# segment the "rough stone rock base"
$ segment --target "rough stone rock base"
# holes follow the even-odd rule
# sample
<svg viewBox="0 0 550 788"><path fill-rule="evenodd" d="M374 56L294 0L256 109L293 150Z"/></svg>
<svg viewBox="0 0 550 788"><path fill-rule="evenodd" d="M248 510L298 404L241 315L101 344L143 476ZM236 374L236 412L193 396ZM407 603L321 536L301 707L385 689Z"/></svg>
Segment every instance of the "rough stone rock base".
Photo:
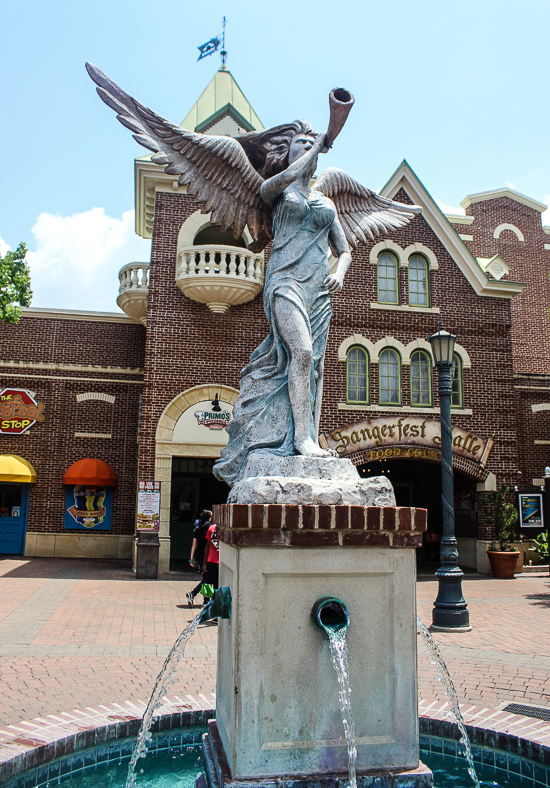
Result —
<svg viewBox="0 0 550 788"><path fill-rule="evenodd" d="M349 774L328 773L313 775L286 776L246 779L233 779L215 721L210 720L208 733L203 735L202 754L205 772L196 778L195 788L346 788L349 783ZM433 772L420 761L418 767L412 770L391 770L365 771L357 773L357 788L433 788Z"/></svg>
<svg viewBox="0 0 550 788"><path fill-rule="evenodd" d="M385 506L395 506L395 495L389 479L383 476L362 479L351 460L332 457L324 458L297 456L280 457L260 452L250 454L245 469L243 479L234 485L228 498L228 503L251 504L293 504Z"/></svg>

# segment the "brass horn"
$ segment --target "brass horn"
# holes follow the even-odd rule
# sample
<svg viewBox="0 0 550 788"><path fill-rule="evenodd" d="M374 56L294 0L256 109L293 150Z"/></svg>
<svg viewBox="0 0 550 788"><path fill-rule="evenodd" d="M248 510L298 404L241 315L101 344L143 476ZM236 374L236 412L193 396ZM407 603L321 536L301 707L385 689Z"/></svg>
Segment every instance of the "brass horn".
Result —
<svg viewBox="0 0 550 788"><path fill-rule="evenodd" d="M329 95L329 99L330 117L328 129L326 133L324 146L322 152L327 152L342 129L354 103L354 97L350 92L340 86L332 90Z"/></svg>

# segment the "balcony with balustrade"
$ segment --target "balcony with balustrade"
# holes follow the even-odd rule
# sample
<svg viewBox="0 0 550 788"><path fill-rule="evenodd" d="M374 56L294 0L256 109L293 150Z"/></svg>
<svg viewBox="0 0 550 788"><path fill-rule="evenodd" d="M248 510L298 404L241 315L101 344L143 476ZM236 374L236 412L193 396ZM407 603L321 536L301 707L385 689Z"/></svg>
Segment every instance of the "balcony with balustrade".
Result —
<svg viewBox="0 0 550 788"><path fill-rule="evenodd" d="M118 306L130 317L146 326L147 322L147 308L149 272L150 267L149 263L133 262L122 267L119 273L120 286L117 301Z"/></svg>
<svg viewBox="0 0 550 788"><path fill-rule="evenodd" d="M178 249L176 272L176 284L185 296L193 300L205 304L215 314L224 314L231 306L246 303L255 298L262 290L264 278L264 263L263 254L255 254L244 248L216 244L218 245L201 245L183 246Z"/></svg>

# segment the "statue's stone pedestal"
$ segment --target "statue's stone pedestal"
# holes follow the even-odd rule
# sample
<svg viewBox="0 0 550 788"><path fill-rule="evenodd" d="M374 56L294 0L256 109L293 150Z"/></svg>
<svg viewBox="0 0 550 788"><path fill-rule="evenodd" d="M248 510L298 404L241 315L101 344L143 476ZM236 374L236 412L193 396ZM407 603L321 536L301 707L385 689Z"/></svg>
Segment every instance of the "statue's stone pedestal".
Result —
<svg viewBox="0 0 550 788"><path fill-rule="evenodd" d="M334 788L347 782L348 757L338 699L336 672L332 666L327 638L311 623L310 610L320 596L339 596L349 609L348 647L352 705L357 737L359 785L390 784L431 786L431 772L418 763L418 732L416 645L415 547L420 545L426 522L426 510L393 507L268 505L225 505L213 507L220 540L220 585L230 585L233 603L231 619L219 621L216 721L206 738L204 750L208 788L251 785L260 786Z"/></svg>
<svg viewBox="0 0 550 788"><path fill-rule="evenodd" d="M386 507L395 505L394 490L387 476L362 478L351 460L334 457L313 457L297 455L280 457L266 452L258 451L250 454L245 467L243 479L234 485L228 498L229 504L265 504L324 505L352 505Z"/></svg>

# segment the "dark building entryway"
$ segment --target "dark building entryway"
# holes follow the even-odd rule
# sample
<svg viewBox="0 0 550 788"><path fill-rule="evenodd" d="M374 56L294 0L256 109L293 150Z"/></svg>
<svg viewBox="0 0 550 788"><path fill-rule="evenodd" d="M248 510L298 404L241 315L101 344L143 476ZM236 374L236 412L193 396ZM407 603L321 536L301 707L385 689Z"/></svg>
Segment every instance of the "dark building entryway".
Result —
<svg viewBox="0 0 550 788"><path fill-rule="evenodd" d="M360 475L365 478L382 475L387 476L394 488L397 506L425 508L428 512L428 529L423 538L423 546L417 550L418 561L439 564L439 538L442 532L441 467L438 463L427 462L416 460L389 459L367 463L357 467ZM455 523L456 536L472 536L476 514L476 482L455 469L454 473Z"/></svg>
<svg viewBox="0 0 550 788"><path fill-rule="evenodd" d="M202 509L211 509L214 504L226 503L230 488L226 484L217 480L211 471L216 460L211 458L196 458L174 457L172 461L171 502L170 534L171 538L170 557L171 568L189 570L188 563L192 541L193 523Z"/></svg>

